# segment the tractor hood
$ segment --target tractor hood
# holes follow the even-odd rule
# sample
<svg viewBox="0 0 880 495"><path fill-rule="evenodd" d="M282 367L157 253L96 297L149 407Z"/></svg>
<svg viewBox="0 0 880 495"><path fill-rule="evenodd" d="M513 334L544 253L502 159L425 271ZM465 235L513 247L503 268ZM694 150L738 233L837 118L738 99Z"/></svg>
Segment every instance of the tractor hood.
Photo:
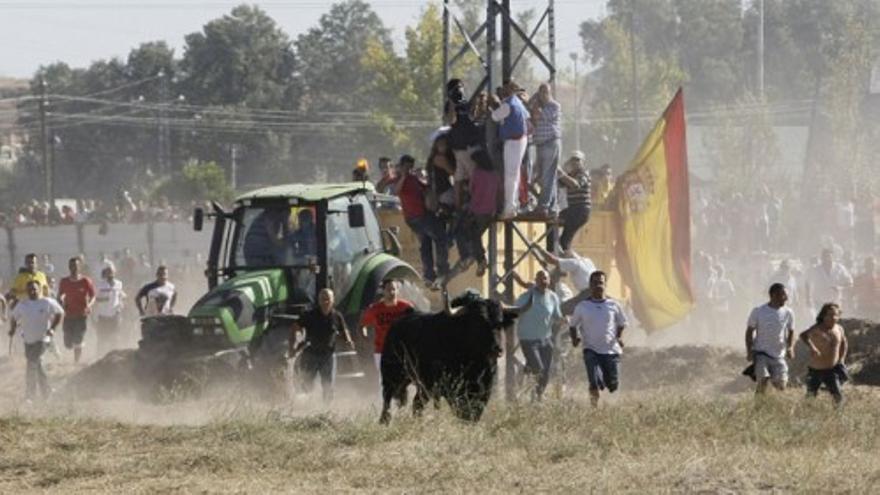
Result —
<svg viewBox="0 0 880 495"><path fill-rule="evenodd" d="M288 290L283 269L266 269L241 274L226 281L209 292L198 301L189 312L189 319L196 335L226 335L231 343L237 345L249 342L255 335L259 335L268 326L271 309L287 300Z"/></svg>

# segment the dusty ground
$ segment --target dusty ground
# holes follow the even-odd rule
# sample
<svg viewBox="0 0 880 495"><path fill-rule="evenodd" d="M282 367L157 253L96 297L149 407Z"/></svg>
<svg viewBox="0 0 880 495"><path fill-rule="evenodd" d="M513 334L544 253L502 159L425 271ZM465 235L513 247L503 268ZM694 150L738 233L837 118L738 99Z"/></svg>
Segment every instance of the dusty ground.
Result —
<svg viewBox="0 0 880 495"><path fill-rule="evenodd" d="M472 426L453 419L446 408L431 410L419 421L399 412L390 427L379 427L373 400L342 397L329 409L309 397L272 404L258 402L234 389L197 400L150 406L131 399L69 400L61 398L28 406L21 403L22 362L0 362L0 493L47 492L295 492L490 493L679 492L733 493L746 492L871 492L880 478L880 390L868 385L847 386L845 407L836 410L827 395L808 402L798 387L757 402L750 392L751 382L737 374L746 365L739 352L701 347L627 350L623 362L623 392L593 411L587 404L582 366L574 353L568 358L568 388L562 399L550 398L544 404L507 403L496 396L481 423ZM877 331L848 324L854 345L854 376L863 383L872 383ZM75 370L69 365L49 359L50 373L58 386Z"/></svg>

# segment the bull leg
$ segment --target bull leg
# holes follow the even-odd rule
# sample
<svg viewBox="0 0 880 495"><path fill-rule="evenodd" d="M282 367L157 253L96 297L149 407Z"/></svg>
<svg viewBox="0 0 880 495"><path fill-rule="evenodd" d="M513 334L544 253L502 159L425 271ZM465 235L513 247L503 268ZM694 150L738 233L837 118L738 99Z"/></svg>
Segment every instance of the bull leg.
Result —
<svg viewBox="0 0 880 495"><path fill-rule="evenodd" d="M385 425L389 424L391 417L390 411L391 405L392 395L390 387L383 387L383 403L382 410L380 416L379 423Z"/></svg>
<svg viewBox="0 0 880 495"><path fill-rule="evenodd" d="M425 404L428 402L429 398L426 390L422 387L418 387L415 396L413 400L413 415L416 417L421 417Z"/></svg>

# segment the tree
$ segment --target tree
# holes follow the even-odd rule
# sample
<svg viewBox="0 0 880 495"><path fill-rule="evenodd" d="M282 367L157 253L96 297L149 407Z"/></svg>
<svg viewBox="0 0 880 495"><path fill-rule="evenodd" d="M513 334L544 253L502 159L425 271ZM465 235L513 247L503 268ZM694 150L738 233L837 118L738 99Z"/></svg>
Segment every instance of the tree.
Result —
<svg viewBox="0 0 880 495"><path fill-rule="evenodd" d="M366 91L371 82L372 74L359 69L369 46L375 43L391 53L393 49L389 31L367 2L359 0L348 0L332 5L329 12L321 16L318 26L299 36L296 42L297 51L302 63L302 75L308 90L308 109L315 111L366 111L371 104L365 97ZM396 88L386 88L388 92Z"/></svg>
<svg viewBox="0 0 880 495"><path fill-rule="evenodd" d="M603 65L597 72L599 82L595 89L592 113L594 124L588 129L591 145L591 161L624 164L629 162L644 136L648 125L640 124L640 133L636 134L633 120L635 103L634 99L632 69L633 61L628 30L615 21L604 22L602 37L608 48ZM674 59L648 55L642 43L637 39L635 62L639 76L637 87L640 104L640 115L652 119L657 117L670 100L676 90L687 78Z"/></svg>
<svg viewBox="0 0 880 495"><path fill-rule="evenodd" d="M198 104L219 105L238 105L251 108L295 109L298 105L299 87L296 75L297 64L292 45L288 37L264 11L254 6L241 5L233 9L231 13L206 24L202 31L187 35L185 52L181 64L185 79L183 84L188 100Z"/></svg>
<svg viewBox="0 0 880 495"><path fill-rule="evenodd" d="M212 107L199 114L178 114L186 118L214 124L212 132L201 132L195 125L190 133L182 133L181 138L186 149L194 153L192 157L228 163L231 143L238 145L240 166L251 182L259 183L291 178L293 172L289 159L290 137L276 126L266 124L267 118L259 118L254 109L294 112L300 109L302 87L293 45L288 36L266 13L257 7L243 5L233 8L230 14L208 22L201 31L187 35L185 52L180 65L184 76L180 86L187 103ZM290 120L289 116L270 119L275 123L284 123Z"/></svg>
<svg viewBox="0 0 880 495"><path fill-rule="evenodd" d="M233 192L227 183L223 169L214 162L203 162L191 161L184 166L181 171L177 172L171 177L161 182L153 192L152 197L164 197L177 202L187 202L195 200L202 201L213 200L221 202L226 202L232 199Z"/></svg>
<svg viewBox="0 0 880 495"><path fill-rule="evenodd" d="M425 144L425 138L432 129L440 125L440 111L443 100L442 82L443 72L442 45L443 35L440 9L431 3L423 12L416 25L405 29L406 47L402 57L389 49L378 39L369 39L362 63L364 72L372 75L372 81L368 87L372 96L370 100L376 103L372 118L397 150L408 149ZM464 61L459 67L463 72L469 69ZM396 88L392 92L387 88Z"/></svg>

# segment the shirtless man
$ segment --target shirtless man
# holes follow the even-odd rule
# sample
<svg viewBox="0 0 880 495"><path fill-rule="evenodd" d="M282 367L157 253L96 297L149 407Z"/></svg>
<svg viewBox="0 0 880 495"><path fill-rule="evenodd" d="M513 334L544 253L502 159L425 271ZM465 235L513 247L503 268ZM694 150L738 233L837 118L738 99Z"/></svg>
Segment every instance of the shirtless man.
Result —
<svg viewBox="0 0 880 495"><path fill-rule="evenodd" d="M800 334L800 339L810 348L810 357L808 365L807 386L807 396L815 397L822 383L827 387L835 403L840 404L843 399L840 388L841 384L841 375L845 376L844 362L848 351L848 343L842 327L838 323L840 316L840 307L834 303L826 303L822 307L816 319L816 324Z"/></svg>

